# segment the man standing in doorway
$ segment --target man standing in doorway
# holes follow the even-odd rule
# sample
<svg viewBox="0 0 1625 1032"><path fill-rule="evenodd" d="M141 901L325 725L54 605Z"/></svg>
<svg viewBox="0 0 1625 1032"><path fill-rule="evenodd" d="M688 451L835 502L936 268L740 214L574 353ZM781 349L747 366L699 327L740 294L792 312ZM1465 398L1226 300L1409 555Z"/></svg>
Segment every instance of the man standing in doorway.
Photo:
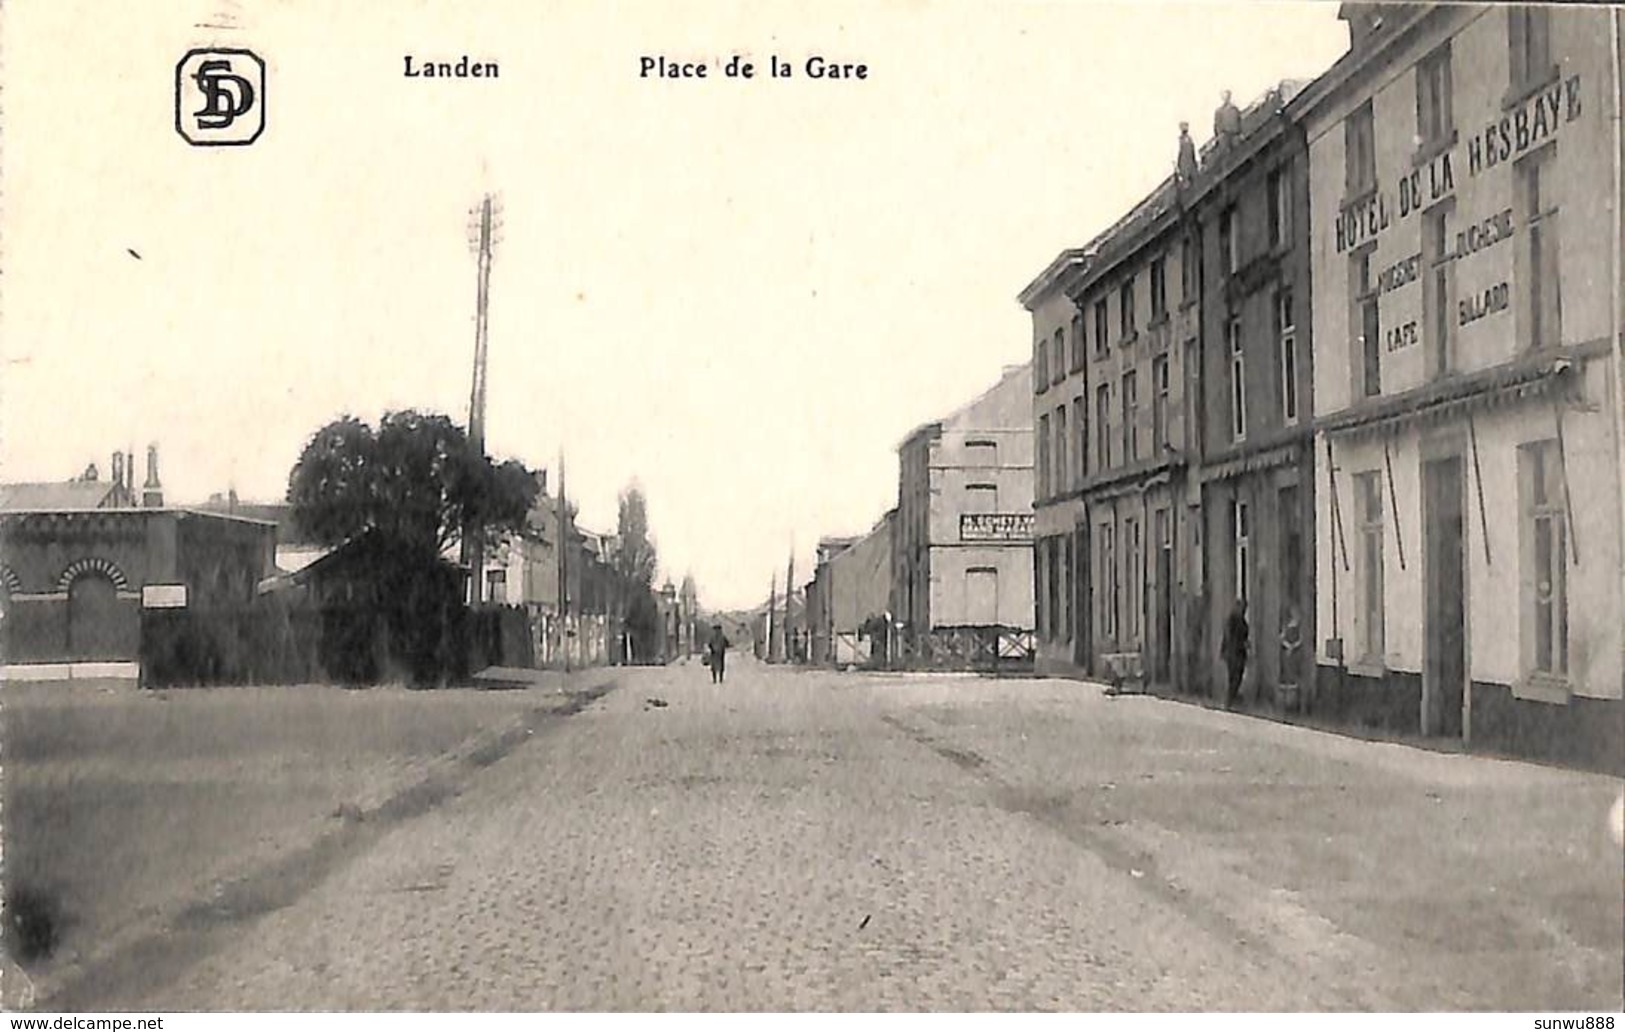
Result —
<svg viewBox="0 0 1625 1032"><path fill-rule="evenodd" d="M1225 704L1226 709L1233 709L1238 699L1249 650L1249 628L1245 611L1245 600L1238 597L1226 622L1221 648L1221 656L1227 668L1228 677Z"/></svg>

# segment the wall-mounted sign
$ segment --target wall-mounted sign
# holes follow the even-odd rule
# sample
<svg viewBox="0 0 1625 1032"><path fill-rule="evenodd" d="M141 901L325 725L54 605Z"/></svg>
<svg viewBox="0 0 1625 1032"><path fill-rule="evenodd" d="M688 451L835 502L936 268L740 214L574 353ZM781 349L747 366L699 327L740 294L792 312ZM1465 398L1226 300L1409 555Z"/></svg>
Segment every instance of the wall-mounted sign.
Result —
<svg viewBox="0 0 1625 1032"><path fill-rule="evenodd" d="M960 515L960 539L965 542L978 541L1031 541L1033 534L1033 513L976 513Z"/></svg>
<svg viewBox="0 0 1625 1032"><path fill-rule="evenodd" d="M183 584L159 584L157 585L147 585L142 588L142 602L143 608L155 609L170 608L184 608L187 604L187 586Z"/></svg>

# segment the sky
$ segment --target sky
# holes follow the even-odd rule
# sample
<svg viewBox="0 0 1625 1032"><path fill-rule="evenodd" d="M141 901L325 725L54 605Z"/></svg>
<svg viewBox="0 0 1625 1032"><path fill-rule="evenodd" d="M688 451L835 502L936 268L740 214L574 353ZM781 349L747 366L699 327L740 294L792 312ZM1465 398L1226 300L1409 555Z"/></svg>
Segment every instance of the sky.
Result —
<svg viewBox="0 0 1625 1032"><path fill-rule="evenodd" d="M562 453L583 524L613 531L617 493L634 480L643 488L664 576L694 575L703 606L730 609L760 602L794 550L799 581L810 577L817 538L865 532L896 501L896 445L913 427L948 414L1030 355L1031 322L1015 295L1059 253L1105 228L1172 170L1180 119L1203 141L1223 89L1244 105L1283 78L1313 78L1341 54L1348 40L1334 3L693 2L318 2L314 0L163 0L118 6L79 0L14 0L0 14L5 123L0 219L0 481L66 480L115 451L157 444L167 501L182 505L234 487L242 499L277 500L310 434L341 413L375 422L388 409L415 407L467 418L477 286L468 215L486 191L498 195L503 216L491 274L487 443L491 453L555 471ZM174 66L190 47L247 46L267 62L266 133L248 147L192 148L174 130ZM454 61L463 55L499 63L496 80L406 78L403 58ZM705 79L640 78L643 56L712 64ZM867 78L836 81L804 75L808 56L868 65ZM753 80L722 78L719 65L737 53L759 66ZM792 78L767 77L769 54L793 65Z"/></svg>

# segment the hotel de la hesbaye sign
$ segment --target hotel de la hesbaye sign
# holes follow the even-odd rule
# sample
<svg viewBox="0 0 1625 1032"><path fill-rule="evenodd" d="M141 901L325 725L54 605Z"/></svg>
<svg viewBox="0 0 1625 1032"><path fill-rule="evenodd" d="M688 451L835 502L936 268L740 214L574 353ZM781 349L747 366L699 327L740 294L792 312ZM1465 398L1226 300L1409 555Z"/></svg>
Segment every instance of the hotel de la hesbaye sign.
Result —
<svg viewBox="0 0 1625 1032"><path fill-rule="evenodd" d="M1579 119L1585 110L1581 75L1572 75L1534 93L1517 106L1476 127L1470 136L1402 173L1388 187L1376 189L1342 208L1333 228L1337 255L1375 244L1381 253L1388 230L1457 195L1458 183L1476 181L1483 173L1520 158L1558 135L1562 127ZM1449 216L1441 261L1457 263L1455 324L1462 329L1510 310L1514 259L1496 249L1517 233L1510 181L1503 189L1463 190L1464 203ZM1369 290L1381 299L1383 351L1406 350L1422 341L1420 288L1403 301L1386 295L1419 285L1426 273L1423 253L1419 248L1396 259L1390 255L1373 263ZM1459 210L1469 204L1482 205L1485 198L1496 202L1482 210Z"/></svg>

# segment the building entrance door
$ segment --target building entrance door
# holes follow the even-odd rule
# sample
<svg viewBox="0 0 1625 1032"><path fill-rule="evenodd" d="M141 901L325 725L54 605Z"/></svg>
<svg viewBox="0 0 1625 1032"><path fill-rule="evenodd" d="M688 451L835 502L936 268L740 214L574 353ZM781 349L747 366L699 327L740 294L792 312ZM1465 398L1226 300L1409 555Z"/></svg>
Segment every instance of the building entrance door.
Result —
<svg viewBox="0 0 1625 1032"><path fill-rule="evenodd" d="M1465 645L1466 632L1463 470L1460 455L1426 461L1423 470L1424 660L1421 733L1456 738L1462 734L1462 707L1467 673Z"/></svg>
<svg viewBox="0 0 1625 1032"><path fill-rule="evenodd" d="M1166 684L1170 679L1170 659L1171 653L1173 554L1169 509L1158 509L1153 514L1153 532L1152 545L1155 550L1152 644L1152 678Z"/></svg>
<svg viewBox="0 0 1625 1032"><path fill-rule="evenodd" d="M1093 620L1094 611L1089 592L1090 572L1088 528L1086 523L1079 523L1073 531L1073 549L1074 559L1070 589L1074 618L1073 663L1081 667L1087 667L1092 646Z"/></svg>
<svg viewBox="0 0 1625 1032"><path fill-rule="evenodd" d="M73 580L68 589L68 615L67 644L69 656L75 660L110 660L132 658L121 654L120 609L116 587L111 580L98 574L84 574Z"/></svg>

